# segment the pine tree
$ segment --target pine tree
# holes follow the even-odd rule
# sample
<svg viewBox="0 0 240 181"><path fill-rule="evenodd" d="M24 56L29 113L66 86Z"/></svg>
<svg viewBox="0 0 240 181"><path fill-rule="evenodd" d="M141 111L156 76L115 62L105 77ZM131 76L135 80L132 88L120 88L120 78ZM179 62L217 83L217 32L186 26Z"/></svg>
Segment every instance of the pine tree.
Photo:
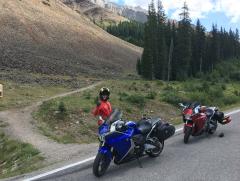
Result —
<svg viewBox="0 0 240 181"><path fill-rule="evenodd" d="M236 40L235 49L235 57L240 58L240 42L239 31L240 30L236 29L235 36L235 42Z"/></svg>
<svg viewBox="0 0 240 181"><path fill-rule="evenodd" d="M164 80L165 78L166 80L167 72L167 54L166 35L166 28L165 24L166 22L166 18L165 13L162 4L163 3L159 0L158 0L158 4L157 19L157 58L154 65L154 72L155 78Z"/></svg>
<svg viewBox="0 0 240 181"><path fill-rule="evenodd" d="M149 20L148 18L149 26L149 43L151 51L151 56L153 60L153 78L157 77L158 79L158 71L161 71L159 70L158 53L158 41L156 37L158 31L157 26L158 22L157 21L157 15L154 3L154 0L152 0L151 5L150 3Z"/></svg>
<svg viewBox="0 0 240 181"><path fill-rule="evenodd" d="M210 51L211 49L209 64L210 62L210 71L214 71L213 70L215 66L220 60L220 46L219 41L218 30L216 25L214 25L212 26L211 37L211 44Z"/></svg>
<svg viewBox="0 0 240 181"><path fill-rule="evenodd" d="M177 72L178 68L177 55L176 45L177 39L177 29L175 24L173 21L171 31L171 35L173 42L173 47L172 58L171 65L170 80L176 80L177 78ZM170 50L170 47L169 48Z"/></svg>
<svg viewBox="0 0 240 181"><path fill-rule="evenodd" d="M136 69L138 74L141 75L142 75L142 69L141 71L142 65L141 64L141 60L140 57L137 61Z"/></svg>
<svg viewBox="0 0 240 181"><path fill-rule="evenodd" d="M142 55L141 64L141 71L143 78L150 79L151 81L154 77L154 73L153 75L154 69L153 71L154 64L154 60L156 60L156 40L154 40L154 35L155 37L156 33L154 30L154 27L156 27L155 22L156 24L156 14L154 6L154 2L152 2L149 6L149 11L148 20L145 24L145 26L144 33L145 31L144 38L144 50Z"/></svg>
<svg viewBox="0 0 240 181"><path fill-rule="evenodd" d="M186 2L184 2L184 5L182 9L182 13L180 13L180 16L181 20L179 23L178 31L177 36L176 59L177 57L176 62L178 68L176 74L176 79L179 80L185 80L188 76L190 71L191 51L191 20L189 17L189 10Z"/></svg>
<svg viewBox="0 0 240 181"><path fill-rule="evenodd" d="M205 29L201 24L199 19L198 18L195 30L193 31L192 38L192 53L191 72L192 76L196 76L198 72L202 73L204 57L205 45Z"/></svg>

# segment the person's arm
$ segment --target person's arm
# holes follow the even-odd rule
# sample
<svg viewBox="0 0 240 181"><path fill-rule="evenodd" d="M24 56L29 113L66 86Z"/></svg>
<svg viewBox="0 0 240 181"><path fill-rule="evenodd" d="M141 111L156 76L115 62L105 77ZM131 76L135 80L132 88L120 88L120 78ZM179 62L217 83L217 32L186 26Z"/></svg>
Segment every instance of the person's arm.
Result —
<svg viewBox="0 0 240 181"><path fill-rule="evenodd" d="M92 113L95 117L96 116L99 114L99 107L97 106L93 109Z"/></svg>
<svg viewBox="0 0 240 181"><path fill-rule="evenodd" d="M101 103L99 99L97 102L96 100L96 106L93 110L92 113L95 117L96 116L100 114L100 107Z"/></svg>

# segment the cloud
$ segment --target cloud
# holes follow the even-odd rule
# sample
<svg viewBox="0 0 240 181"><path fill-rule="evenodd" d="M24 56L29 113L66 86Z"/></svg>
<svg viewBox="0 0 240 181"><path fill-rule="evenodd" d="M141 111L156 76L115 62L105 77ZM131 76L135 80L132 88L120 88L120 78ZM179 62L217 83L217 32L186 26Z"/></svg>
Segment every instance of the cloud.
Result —
<svg viewBox="0 0 240 181"><path fill-rule="evenodd" d="M231 18L231 22L233 23L237 23L239 22L240 24L240 9L239 11L240 5L240 0L218 0L216 3L216 11L223 12L225 13L225 15Z"/></svg>
<svg viewBox="0 0 240 181"><path fill-rule="evenodd" d="M213 0L186 0L187 3L189 8L190 16L193 19L201 18L205 18L207 14L208 13L214 9L214 5L212 1ZM179 14L181 11L181 9L185 0L163 0L163 5L167 13L171 10L173 11L172 16L171 18L175 19L179 19Z"/></svg>
<svg viewBox="0 0 240 181"><path fill-rule="evenodd" d="M190 17L194 20L198 18L207 18L208 13L220 12L224 13L227 17L229 17L232 23L240 23L240 9L239 11L240 4L240 0L162 0L164 8L165 8L166 12L171 18L175 19L179 19L179 12L180 12L184 2L185 1L187 2L190 12ZM110 0L108 1L113 1L117 3L121 2L125 4L125 5L136 6L140 6L146 9L148 8L148 4L152 1L150 0Z"/></svg>

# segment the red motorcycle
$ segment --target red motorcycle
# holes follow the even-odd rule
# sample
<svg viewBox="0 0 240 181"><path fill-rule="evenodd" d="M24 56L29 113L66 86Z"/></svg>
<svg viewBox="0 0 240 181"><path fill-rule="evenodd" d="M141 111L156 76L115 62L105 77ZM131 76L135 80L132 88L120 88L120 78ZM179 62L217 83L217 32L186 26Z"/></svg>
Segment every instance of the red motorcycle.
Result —
<svg viewBox="0 0 240 181"><path fill-rule="evenodd" d="M187 144L189 140L190 136L199 136L203 134L203 133L210 134L214 134L217 128L219 123L223 125L227 124L232 121L231 120L230 116L224 116L224 113L219 111L216 107L211 107L199 106L201 105L197 103L187 104L183 105L185 104L180 103L179 105L183 108L182 112L184 125L184 143Z"/></svg>

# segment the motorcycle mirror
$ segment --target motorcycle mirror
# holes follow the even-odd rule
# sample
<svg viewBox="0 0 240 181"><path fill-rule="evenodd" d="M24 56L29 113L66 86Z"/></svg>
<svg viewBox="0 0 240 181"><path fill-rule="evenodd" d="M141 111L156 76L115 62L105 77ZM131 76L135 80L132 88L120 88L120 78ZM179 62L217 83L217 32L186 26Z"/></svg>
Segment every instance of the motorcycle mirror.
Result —
<svg viewBox="0 0 240 181"><path fill-rule="evenodd" d="M182 103L177 104L181 107L186 107L182 104L184 103Z"/></svg>

